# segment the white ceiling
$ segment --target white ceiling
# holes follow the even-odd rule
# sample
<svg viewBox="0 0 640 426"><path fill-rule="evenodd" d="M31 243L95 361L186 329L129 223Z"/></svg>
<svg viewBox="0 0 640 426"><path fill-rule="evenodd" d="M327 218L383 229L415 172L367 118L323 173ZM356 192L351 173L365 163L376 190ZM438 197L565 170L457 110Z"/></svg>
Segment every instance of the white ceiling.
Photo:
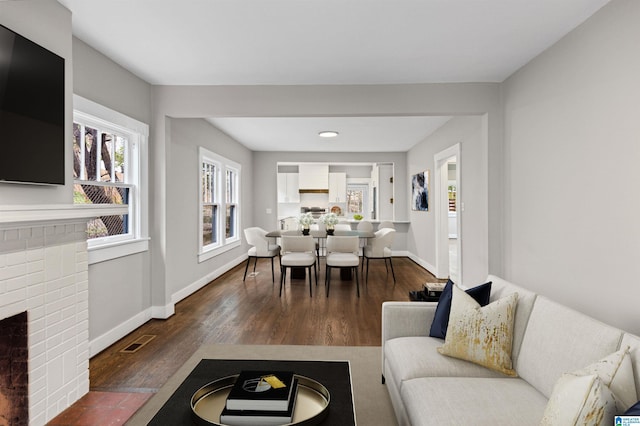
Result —
<svg viewBox="0 0 640 426"><path fill-rule="evenodd" d="M73 12L73 34L152 85L239 85L386 84L449 82L501 82L590 16L610 0L129 0L57 0ZM223 130L252 149L266 149L263 144L267 141L271 150L309 150L303 124L308 123L307 134L316 134L320 125L341 131L342 141L356 151L363 145L368 152L377 143L389 143L389 136L394 135L394 143L403 138L402 147L411 146L426 136L444 120L433 121L425 117L370 118L340 119L333 124L325 119L294 119L288 124L282 119L233 119L214 119ZM421 138L415 140L420 124L424 125ZM376 143L376 133L382 133Z"/></svg>
<svg viewBox="0 0 640 426"><path fill-rule="evenodd" d="M279 151L354 152L403 152L408 150L446 122L451 117L438 117L411 116L407 117L339 117L279 118L212 118L208 120L216 127L240 141L253 151L274 151L274 145L280 147ZM340 133L336 138L320 138L317 133L324 130L335 130Z"/></svg>

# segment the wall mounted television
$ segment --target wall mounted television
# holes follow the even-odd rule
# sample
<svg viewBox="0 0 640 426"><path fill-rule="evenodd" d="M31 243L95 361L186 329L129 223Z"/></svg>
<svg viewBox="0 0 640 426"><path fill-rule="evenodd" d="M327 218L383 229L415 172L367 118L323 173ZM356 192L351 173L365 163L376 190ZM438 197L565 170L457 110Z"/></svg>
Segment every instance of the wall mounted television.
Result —
<svg viewBox="0 0 640 426"><path fill-rule="evenodd" d="M0 24L0 182L8 182L50 185L65 185L65 96L64 79L65 59L5 27Z"/></svg>

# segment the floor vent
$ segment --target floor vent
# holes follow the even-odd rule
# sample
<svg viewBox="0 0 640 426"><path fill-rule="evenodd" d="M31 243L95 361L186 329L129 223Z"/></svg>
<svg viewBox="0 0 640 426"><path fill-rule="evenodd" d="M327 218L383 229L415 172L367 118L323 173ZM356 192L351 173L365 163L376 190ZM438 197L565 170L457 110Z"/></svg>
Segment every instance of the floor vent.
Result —
<svg viewBox="0 0 640 426"><path fill-rule="evenodd" d="M139 350L156 337L156 335L142 335L119 352L126 353L134 353Z"/></svg>

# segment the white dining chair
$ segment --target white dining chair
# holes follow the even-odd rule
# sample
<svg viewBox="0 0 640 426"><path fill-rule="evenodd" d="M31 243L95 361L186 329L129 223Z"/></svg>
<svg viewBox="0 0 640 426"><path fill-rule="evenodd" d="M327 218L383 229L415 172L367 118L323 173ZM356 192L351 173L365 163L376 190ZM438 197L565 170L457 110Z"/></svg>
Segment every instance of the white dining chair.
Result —
<svg viewBox="0 0 640 426"><path fill-rule="evenodd" d="M336 268L342 269L345 268L350 268L355 276L356 280L358 297L360 296L359 291L359 281L357 268L359 265L359 238L356 236L327 236L327 246L326 244L327 253L325 261L326 265L326 270L325 281L327 298L329 294L331 275L331 269Z"/></svg>
<svg viewBox="0 0 640 426"><path fill-rule="evenodd" d="M358 222L357 229L359 231L373 232L373 225L370 221L362 220Z"/></svg>
<svg viewBox="0 0 640 426"><path fill-rule="evenodd" d="M374 237L369 239L363 250L363 256L362 269L364 269L365 258L366 260L366 270L365 283L368 283L369 263L370 259L383 259L385 262L385 266L388 274L389 267L387 265L387 259L391 267L394 285L396 281L392 263L392 253L391 248L395 234L395 229L388 228L384 228L375 232Z"/></svg>
<svg viewBox="0 0 640 426"><path fill-rule="evenodd" d="M251 258L255 259L253 270L255 274L258 258L271 258L272 280L275 283L274 264L274 258L280 254L280 246L276 244L271 243L268 237L266 237L267 231L258 227L245 228L244 233L248 244L252 246L248 251L248 257L244 273L243 281L245 281L247 272Z"/></svg>
<svg viewBox="0 0 640 426"><path fill-rule="evenodd" d="M286 280L286 274L287 268L306 268L309 276L309 288L310 298L312 295L312 287L311 266L313 266L315 274L316 286L318 280L317 276L316 257L314 253L316 249L315 240L310 236L283 236L281 240L282 248L280 261L281 269L280 292L280 297Z"/></svg>

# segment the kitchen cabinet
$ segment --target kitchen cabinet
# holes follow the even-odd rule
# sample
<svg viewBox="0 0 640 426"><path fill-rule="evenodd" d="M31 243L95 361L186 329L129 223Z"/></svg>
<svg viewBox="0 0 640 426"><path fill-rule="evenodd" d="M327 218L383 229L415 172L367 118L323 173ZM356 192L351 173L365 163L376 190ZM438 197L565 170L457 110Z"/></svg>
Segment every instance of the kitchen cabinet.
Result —
<svg viewBox="0 0 640 426"><path fill-rule="evenodd" d="M346 203L346 173L339 173L329 173L328 180L329 178L329 202Z"/></svg>
<svg viewBox="0 0 640 426"><path fill-rule="evenodd" d="M299 174L299 190L319 190L328 191L329 185L328 178L329 180L329 168L328 164L300 164L298 168Z"/></svg>
<svg viewBox="0 0 640 426"><path fill-rule="evenodd" d="M299 173L277 173L277 180L278 202L281 203L300 203L299 186Z"/></svg>

